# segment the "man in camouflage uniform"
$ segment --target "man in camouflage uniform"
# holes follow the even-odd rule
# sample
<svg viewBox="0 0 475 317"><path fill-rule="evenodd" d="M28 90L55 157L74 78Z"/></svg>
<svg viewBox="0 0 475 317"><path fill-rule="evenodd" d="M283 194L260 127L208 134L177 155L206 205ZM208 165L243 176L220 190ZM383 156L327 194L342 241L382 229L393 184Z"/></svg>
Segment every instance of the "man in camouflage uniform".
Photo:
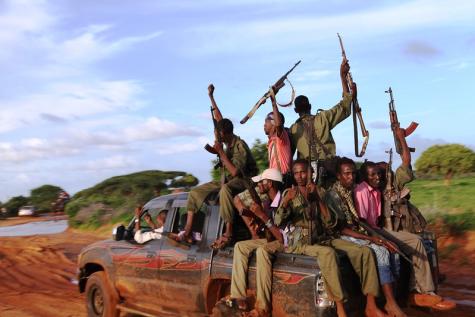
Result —
<svg viewBox="0 0 475 317"><path fill-rule="evenodd" d="M272 266L271 255L280 250L282 244L276 240L270 242L265 238L260 238L256 236L258 238L249 240L237 242L234 248L231 289L230 298L226 299L228 303L236 302L238 308L242 310L247 310L246 294L247 284L248 261L252 252L256 250L256 301L254 310L248 314L260 316L270 316L271 310ZM253 218L257 217L264 223L274 239L282 239L278 228L272 225L273 212L279 205L281 198L281 194L279 188L282 182L282 175L277 169L267 169L260 175L252 178L254 182L258 183L256 190L262 203L260 206L254 202L251 194L248 189L237 195L234 199L235 205L241 216L248 218Z"/></svg>
<svg viewBox="0 0 475 317"><path fill-rule="evenodd" d="M307 97L302 95L295 98L295 112L299 114L299 119L290 127L290 131L292 144L292 155L297 149L297 157L313 161L322 160L334 157L336 153L336 146L331 131L336 125L348 117L351 112L351 107L352 95L350 94L346 79L350 67L347 61L343 60L340 70L340 74L343 90L343 99L331 109L318 112L315 116L311 114L311 105Z"/></svg>
<svg viewBox="0 0 475 317"><path fill-rule="evenodd" d="M191 190L188 197L187 208L188 213L187 220L183 236L179 236L179 240L191 241L193 215L198 212L207 196L211 193L219 190L220 207L219 211L221 218L226 222L226 228L224 234L211 246L217 248L221 248L230 243L232 236L232 227L234 215L233 196L244 190L250 176L257 174L257 165L246 142L233 133L233 123L228 119L223 119L222 115L213 98L214 86L210 85L208 89L212 104L213 113L217 123L217 132L220 138L227 147L223 150L223 145L216 140L213 148L219 157L226 172L225 178L226 182L222 185L219 181L214 181L200 185Z"/></svg>
<svg viewBox="0 0 475 317"><path fill-rule="evenodd" d="M360 246L353 243L336 238L338 235L330 234L324 229L322 220L329 221L330 215L324 204L319 200L315 184L307 184L308 172L308 162L304 160L294 161L293 172L297 186L284 191L282 202L275 216L275 224L279 226L288 224L284 234L287 238L285 252L312 256L317 259L330 299L336 301L338 316L346 316L343 304L345 297L342 287L335 249L344 251L348 257L361 282L363 294L367 295L366 316L385 316L376 306L375 299L379 292L379 288L376 268L371 250L366 247ZM319 204L320 216L315 215L315 201Z"/></svg>

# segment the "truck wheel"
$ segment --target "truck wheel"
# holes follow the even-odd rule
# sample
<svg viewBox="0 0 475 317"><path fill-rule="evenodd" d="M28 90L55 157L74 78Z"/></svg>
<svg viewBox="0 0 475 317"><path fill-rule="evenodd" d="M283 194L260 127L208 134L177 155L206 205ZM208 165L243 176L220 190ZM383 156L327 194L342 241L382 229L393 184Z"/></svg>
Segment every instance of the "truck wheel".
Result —
<svg viewBox="0 0 475 317"><path fill-rule="evenodd" d="M118 317L120 312L117 308L118 300L109 284L103 271L99 271L94 273L88 278L85 291L86 295L86 299L87 317Z"/></svg>

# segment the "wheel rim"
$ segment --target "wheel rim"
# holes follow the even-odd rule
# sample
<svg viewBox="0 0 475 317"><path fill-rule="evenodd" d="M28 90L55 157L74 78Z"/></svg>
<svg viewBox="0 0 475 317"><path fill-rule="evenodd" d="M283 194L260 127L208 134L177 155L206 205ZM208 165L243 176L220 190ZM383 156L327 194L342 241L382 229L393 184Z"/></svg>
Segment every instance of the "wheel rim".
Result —
<svg viewBox="0 0 475 317"><path fill-rule="evenodd" d="M96 287L92 290L91 298L91 302L94 313L100 316L102 316L104 309L104 297L101 289Z"/></svg>

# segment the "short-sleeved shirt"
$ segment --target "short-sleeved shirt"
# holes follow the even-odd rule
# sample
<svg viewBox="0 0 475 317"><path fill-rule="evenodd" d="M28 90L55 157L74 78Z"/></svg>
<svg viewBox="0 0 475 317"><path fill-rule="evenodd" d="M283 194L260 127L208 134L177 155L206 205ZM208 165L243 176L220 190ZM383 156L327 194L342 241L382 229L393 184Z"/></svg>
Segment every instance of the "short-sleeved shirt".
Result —
<svg viewBox="0 0 475 317"><path fill-rule="evenodd" d="M354 200L356 209L358 213L359 217L365 219L370 226L374 228L378 228L377 222L380 215L382 206L381 201L381 192L376 188L371 187L367 182L364 181L357 185L354 191Z"/></svg>
<svg viewBox="0 0 475 317"><path fill-rule="evenodd" d="M291 138L293 150L297 149L298 158L309 159L309 143L306 136L304 120L313 120L314 128L314 138L318 139L323 146L325 147L326 151L320 148L318 142L315 143L317 153L315 154L317 157L311 159L324 159L334 157L336 153L336 146L331 131L336 125L348 117L351 112L351 107L352 95L345 93L343 98L339 103L329 110L322 111L315 115L306 114L301 117L290 127Z"/></svg>
<svg viewBox="0 0 475 317"><path fill-rule="evenodd" d="M226 156L228 157L239 172L239 176L244 177L249 177L254 176L258 174L258 170L256 162L248 146L245 141L234 135L232 141L230 145L226 150ZM228 180L233 177L228 176Z"/></svg>
<svg viewBox="0 0 475 317"><path fill-rule="evenodd" d="M288 173L291 169L292 159L290 138L288 132L284 129L281 134L281 136L276 135L276 134L270 137L269 138L267 147L268 151L269 168L273 168L279 170L283 174Z"/></svg>

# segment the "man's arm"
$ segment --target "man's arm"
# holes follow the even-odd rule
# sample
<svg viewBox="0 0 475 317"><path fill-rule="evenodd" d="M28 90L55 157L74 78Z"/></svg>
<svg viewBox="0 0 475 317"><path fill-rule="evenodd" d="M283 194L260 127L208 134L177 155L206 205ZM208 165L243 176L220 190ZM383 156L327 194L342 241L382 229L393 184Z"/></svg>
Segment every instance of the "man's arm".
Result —
<svg viewBox="0 0 475 317"><path fill-rule="evenodd" d="M349 94L350 92L349 90L347 78L350 68L349 64L346 58L343 58L340 68L340 75L343 92L343 96L345 94Z"/></svg>
<svg viewBox="0 0 475 317"><path fill-rule="evenodd" d="M284 240L279 228L275 225L271 218L263 211L262 206L253 202L251 205L250 209L256 216L256 217L260 218L262 222L266 225L267 228L272 234L279 242L283 243Z"/></svg>
<svg viewBox="0 0 475 317"><path fill-rule="evenodd" d="M281 137L283 130L283 124L281 121L281 120L277 106L274 89L271 86L270 91L270 98L272 103L273 113L274 122L274 126L276 130L276 133L278 137Z"/></svg>
<svg viewBox="0 0 475 317"><path fill-rule="evenodd" d="M208 87L208 94L211 101L211 106L213 110L213 115L214 119L218 122L222 120L223 118L221 113L214 98L214 85L212 84L211 83Z"/></svg>
<svg viewBox="0 0 475 317"><path fill-rule="evenodd" d="M233 163L227 156L225 152L221 143L219 142L215 142L214 147L214 148L217 152L220 158L222 163L227 170L230 174L230 175L234 177L238 175L239 171L238 169Z"/></svg>

